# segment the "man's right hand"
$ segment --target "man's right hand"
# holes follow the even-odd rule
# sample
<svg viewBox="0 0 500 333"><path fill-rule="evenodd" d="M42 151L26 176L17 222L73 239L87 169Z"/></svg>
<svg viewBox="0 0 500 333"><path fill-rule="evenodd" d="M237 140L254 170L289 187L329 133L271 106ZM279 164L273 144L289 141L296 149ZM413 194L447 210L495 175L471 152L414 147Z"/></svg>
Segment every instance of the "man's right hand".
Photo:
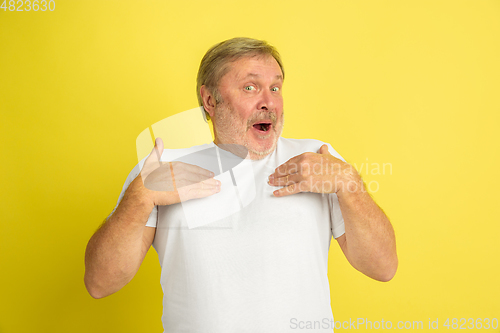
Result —
<svg viewBox="0 0 500 333"><path fill-rule="evenodd" d="M141 181L153 205L169 205L192 199L206 197L219 192L221 184L219 180L214 179L214 173L210 171L194 165L181 162L162 162L161 158L164 148L163 142L161 138L155 139L155 146L145 162L140 174L133 182Z"/></svg>
<svg viewBox="0 0 500 333"><path fill-rule="evenodd" d="M195 198L201 198L217 193L220 189L220 182L213 178L213 173L200 167L180 162L161 162L160 158L163 151L163 141L158 138L152 151L146 160L141 172L130 184L116 210L95 233L89 241L86 251L85 260L85 284L91 296L95 298L105 297L119 290L131 280L139 268L154 239L156 228L146 226L148 218L154 206L159 205L168 205Z"/></svg>

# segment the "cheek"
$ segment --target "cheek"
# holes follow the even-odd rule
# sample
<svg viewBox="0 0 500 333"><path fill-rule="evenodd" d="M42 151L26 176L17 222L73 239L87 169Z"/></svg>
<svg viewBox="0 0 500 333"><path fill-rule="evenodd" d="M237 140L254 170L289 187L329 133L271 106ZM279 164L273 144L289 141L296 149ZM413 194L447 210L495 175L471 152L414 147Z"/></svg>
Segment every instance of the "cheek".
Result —
<svg viewBox="0 0 500 333"><path fill-rule="evenodd" d="M245 121L253 115L254 105L254 104L249 101L240 100L239 103L235 104L233 109L235 113L235 115Z"/></svg>
<svg viewBox="0 0 500 333"><path fill-rule="evenodd" d="M283 110L283 99L282 97L278 99L277 99L275 103L277 111L278 109L282 114Z"/></svg>

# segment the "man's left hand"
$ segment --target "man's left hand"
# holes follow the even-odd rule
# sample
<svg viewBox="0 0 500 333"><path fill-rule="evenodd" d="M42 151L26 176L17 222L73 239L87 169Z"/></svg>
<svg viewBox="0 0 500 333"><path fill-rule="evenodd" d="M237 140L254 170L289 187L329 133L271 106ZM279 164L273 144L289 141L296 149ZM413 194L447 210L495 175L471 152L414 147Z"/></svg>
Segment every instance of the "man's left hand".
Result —
<svg viewBox="0 0 500 333"><path fill-rule="evenodd" d="M269 176L269 184L272 186L285 186L273 192L274 196L278 197L285 196L301 192L326 193L337 193L354 192L365 189L361 178L355 169L350 165L331 155L328 150L328 146L324 143L317 153L307 152L292 158L283 164L276 168L274 173Z"/></svg>

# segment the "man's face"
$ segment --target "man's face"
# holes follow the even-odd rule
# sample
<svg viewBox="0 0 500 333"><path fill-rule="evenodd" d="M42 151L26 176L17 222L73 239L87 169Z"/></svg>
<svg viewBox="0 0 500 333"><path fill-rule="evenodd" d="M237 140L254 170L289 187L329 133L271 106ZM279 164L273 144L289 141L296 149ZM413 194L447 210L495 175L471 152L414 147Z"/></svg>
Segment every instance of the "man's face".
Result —
<svg viewBox="0 0 500 333"><path fill-rule="evenodd" d="M275 148L283 127L283 100L281 92L283 81L283 75L277 61L271 56L254 56L241 58L229 64L230 68L219 83L219 91L223 102L216 105L212 119L214 126L215 144L238 144L247 148L251 159L260 159L271 153Z"/></svg>

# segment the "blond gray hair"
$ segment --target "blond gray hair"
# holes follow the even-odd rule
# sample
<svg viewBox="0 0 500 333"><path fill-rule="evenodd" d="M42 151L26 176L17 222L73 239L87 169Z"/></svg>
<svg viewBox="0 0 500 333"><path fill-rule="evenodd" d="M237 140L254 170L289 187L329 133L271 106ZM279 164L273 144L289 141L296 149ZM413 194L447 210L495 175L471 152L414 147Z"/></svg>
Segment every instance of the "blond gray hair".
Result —
<svg viewBox="0 0 500 333"><path fill-rule="evenodd" d="M282 72L284 79L284 70L281 58L276 48L265 41L249 38L241 37L237 37L219 43L211 47L206 53L201 61L197 77L197 96L200 107L204 105L200 92L201 86L205 85L209 92L214 96L216 103L222 103L222 98L219 92L218 87L219 82L229 69L229 63L237 60L243 57L249 57L265 55L271 55L277 62ZM208 120L209 114L205 111Z"/></svg>

